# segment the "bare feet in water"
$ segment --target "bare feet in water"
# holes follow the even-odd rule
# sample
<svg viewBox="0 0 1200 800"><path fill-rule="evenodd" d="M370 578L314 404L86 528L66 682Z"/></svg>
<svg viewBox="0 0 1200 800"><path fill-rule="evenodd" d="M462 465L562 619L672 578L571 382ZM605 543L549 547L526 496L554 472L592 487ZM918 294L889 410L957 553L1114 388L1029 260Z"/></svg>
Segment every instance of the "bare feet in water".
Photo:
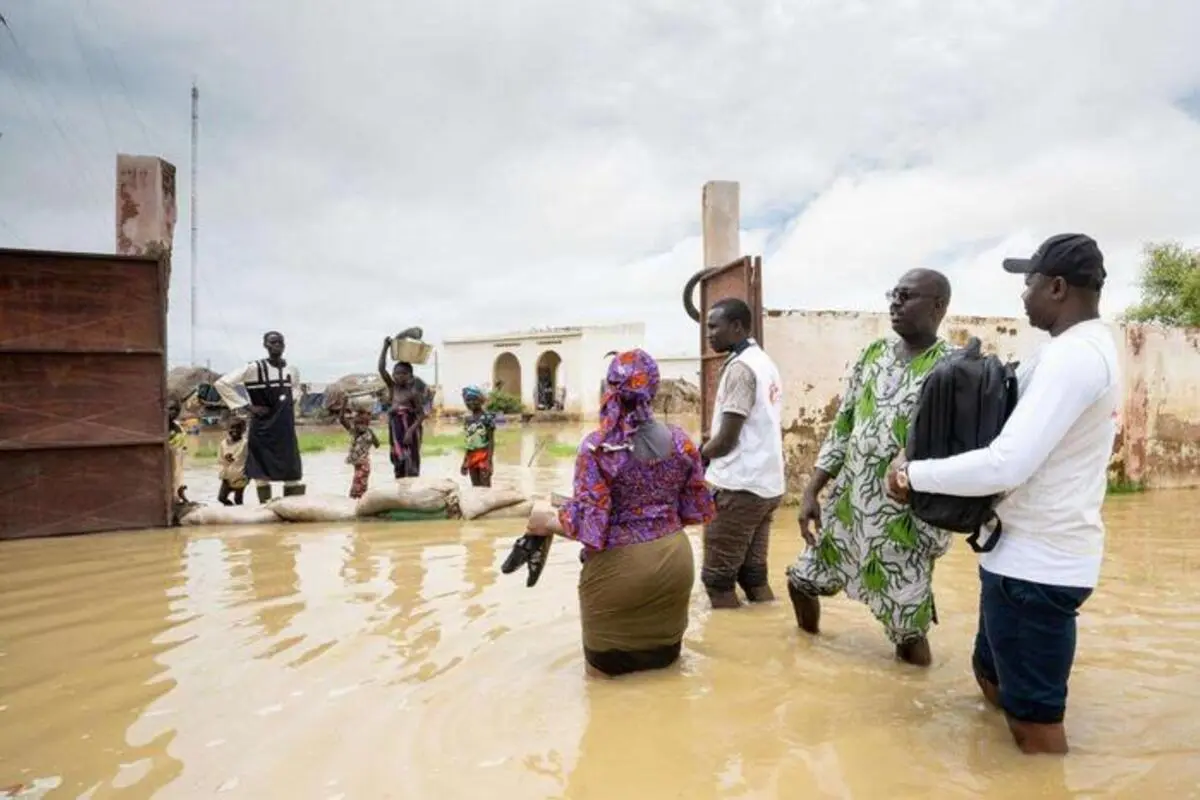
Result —
<svg viewBox="0 0 1200 800"><path fill-rule="evenodd" d="M768 584L764 584L756 587L749 587L745 589L747 600L752 603L762 603L774 601L776 598L771 588Z"/></svg>
<svg viewBox="0 0 1200 800"><path fill-rule="evenodd" d="M915 666L924 667L930 666L932 662L932 653L927 638L923 637L896 646L896 657L900 660Z"/></svg>
<svg viewBox="0 0 1200 800"><path fill-rule="evenodd" d="M820 609L820 603L818 598L803 592L795 587L789 581L788 588L789 596L791 601L798 626L807 633L815 635L819 633Z"/></svg>
<svg viewBox="0 0 1200 800"><path fill-rule="evenodd" d="M734 609L739 608L743 605L734 590L722 591L724 592L712 591L708 592L712 608L717 609Z"/></svg>

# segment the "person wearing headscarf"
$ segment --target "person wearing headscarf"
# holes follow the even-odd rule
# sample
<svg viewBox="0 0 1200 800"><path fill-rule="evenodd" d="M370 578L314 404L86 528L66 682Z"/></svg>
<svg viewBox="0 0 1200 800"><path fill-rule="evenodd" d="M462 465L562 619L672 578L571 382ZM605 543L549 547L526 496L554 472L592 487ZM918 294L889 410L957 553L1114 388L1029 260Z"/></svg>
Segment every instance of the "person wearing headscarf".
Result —
<svg viewBox="0 0 1200 800"><path fill-rule="evenodd" d="M555 510L540 504L530 517L528 536L560 535L581 543L583 565L579 587L584 656L591 674L610 676L670 666L678 659L688 620L688 607L695 574L692 546L684 532L685 526L706 524L716 512L698 449L682 429L655 420L651 407L659 382L659 367L649 354L639 349L617 354L610 362L598 428L580 444L575 467L573 496Z"/></svg>
<svg viewBox="0 0 1200 800"><path fill-rule="evenodd" d="M378 361L378 372L390 394L390 406L388 417L389 451L395 479L419 477L421 470L421 455L424 427L424 423L431 410L431 395L425 383L415 376L411 362L396 361L391 370L387 368L388 353L392 343L392 337L385 337ZM421 333L420 328L412 328L400 334L400 338L420 338L412 335Z"/></svg>
<svg viewBox="0 0 1200 800"><path fill-rule="evenodd" d="M464 388L462 392L463 401L470 414L464 419L465 439L465 451L461 471L464 476L469 476L473 486L490 487L493 472L495 437L495 419L493 414L485 409L486 395L479 387L472 385Z"/></svg>

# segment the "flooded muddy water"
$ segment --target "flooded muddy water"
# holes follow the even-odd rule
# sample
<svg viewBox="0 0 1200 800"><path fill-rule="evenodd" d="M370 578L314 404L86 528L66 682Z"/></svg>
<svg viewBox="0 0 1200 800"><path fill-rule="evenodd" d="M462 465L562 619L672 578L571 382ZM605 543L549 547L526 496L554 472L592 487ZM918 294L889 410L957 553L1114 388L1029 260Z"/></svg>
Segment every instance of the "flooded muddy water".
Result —
<svg viewBox="0 0 1200 800"><path fill-rule="evenodd" d="M1068 722L1074 750L1066 760L1018 756L1000 716L981 704L967 666L978 606L975 558L962 542L940 563L936 581L941 622L932 635L936 665L924 672L895 663L883 635L863 608L842 599L827 602L821 638L800 635L786 602L732 612L711 613L697 586L682 665L660 674L599 682L584 678L575 590L579 569L576 547L560 540L538 587L498 571L518 526L511 523L374 523L183 529L0 543L0 786L41 781L52 797L411 798L940 798L1192 797L1200 795L1200 541L1195 535L1200 493L1180 491L1112 498L1108 505L1109 547L1102 585L1084 609ZM576 442L581 427L514 434L500 447L498 482L544 492L568 487L571 459L538 448L539 437ZM350 479L340 449L305 457L311 492L343 493ZM771 555L776 592L784 596L783 569L801 545L793 509L778 515ZM210 499L217 489L212 465L194 464L188 476L193 495ZM426 474L457 474L454 454L429 458ZM374 480L390 474L381 454Z"/></svg>

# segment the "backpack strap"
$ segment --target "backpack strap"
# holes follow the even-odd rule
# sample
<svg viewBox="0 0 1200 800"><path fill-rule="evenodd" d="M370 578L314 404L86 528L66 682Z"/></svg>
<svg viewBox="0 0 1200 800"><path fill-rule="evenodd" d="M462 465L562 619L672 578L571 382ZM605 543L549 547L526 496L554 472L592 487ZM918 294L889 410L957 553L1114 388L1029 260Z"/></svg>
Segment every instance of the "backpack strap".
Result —
<svg viewBox="0 0 1200 800"><path fill-rule="evenodd" d="M982 525L974 532L967 537L966 541L975 553L987 553L993 551L1002 533L1002 522L997 515L993 512L989 520ZM995 521L995 528L986 542L980 546L980 539L987 522Z"/></svg>

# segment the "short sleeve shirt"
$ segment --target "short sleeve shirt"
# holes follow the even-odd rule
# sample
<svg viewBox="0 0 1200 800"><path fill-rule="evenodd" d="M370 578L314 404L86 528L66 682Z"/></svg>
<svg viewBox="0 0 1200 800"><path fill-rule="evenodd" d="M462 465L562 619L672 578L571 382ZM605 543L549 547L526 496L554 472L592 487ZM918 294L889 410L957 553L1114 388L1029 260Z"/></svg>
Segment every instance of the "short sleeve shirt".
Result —
<svg viewBox="0 0 1200 800"><path fill-rule="evenodd" d="M740 361L732 361L725 368L725 384L720 413L729 413L744 417L748 417L754 405L757 393L756 384L756 377L752 369L746 364Z"/></svg>

